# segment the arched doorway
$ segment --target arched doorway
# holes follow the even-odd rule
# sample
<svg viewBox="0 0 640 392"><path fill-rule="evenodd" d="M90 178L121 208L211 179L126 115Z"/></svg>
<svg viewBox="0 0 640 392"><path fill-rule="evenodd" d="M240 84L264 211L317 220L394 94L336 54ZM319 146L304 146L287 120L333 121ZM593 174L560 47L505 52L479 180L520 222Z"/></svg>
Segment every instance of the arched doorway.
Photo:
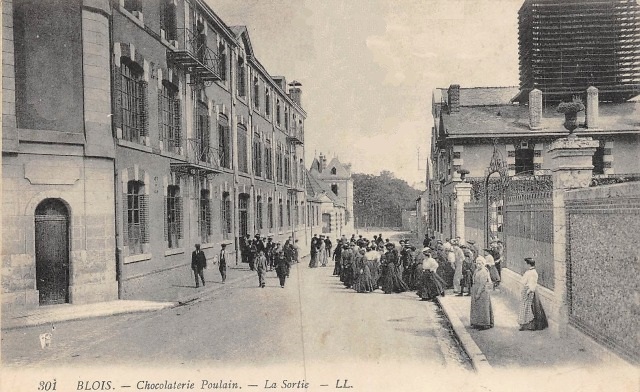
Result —
<svg viewBox="0 0 640 392"><path fill-rule="evenodd" d="M36 287L39 292L39 301L40 305L60 304L69 302L69 211L63 202L58 199L46 199L37 206L35 213L35 246L36 268Z"/></svg>

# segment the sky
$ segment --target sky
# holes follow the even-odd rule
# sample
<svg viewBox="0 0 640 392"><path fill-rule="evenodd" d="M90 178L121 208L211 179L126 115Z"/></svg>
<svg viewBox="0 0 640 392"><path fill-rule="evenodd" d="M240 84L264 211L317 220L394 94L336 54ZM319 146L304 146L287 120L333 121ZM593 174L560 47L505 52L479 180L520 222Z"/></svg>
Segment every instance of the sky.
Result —
<svg viewBox="0 0 640 392"><path fill-rule="evenodd" d="M288 82L296 80L302 83L302 105L308 115L305 125L305 158L308 167L316 154L323 153L330 158L336 156L344 163L351 163L353 172L375 174L387 169L417 188L424 187L426 162L430 149L430 137L433 120L431 113L431 97L434 88L458 84L463 87L518 86L517 12L524 0L206 0L227 25L247 25L255 55L271 75L284 75Z"/></svg>

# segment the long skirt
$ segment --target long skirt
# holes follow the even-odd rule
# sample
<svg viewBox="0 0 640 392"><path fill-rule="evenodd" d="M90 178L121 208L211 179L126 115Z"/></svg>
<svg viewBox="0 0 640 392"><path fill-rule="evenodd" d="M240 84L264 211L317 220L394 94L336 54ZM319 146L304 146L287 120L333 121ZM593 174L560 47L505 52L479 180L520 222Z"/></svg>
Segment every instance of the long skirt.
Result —
<svg viewBox="0 0 640 392"><path fill-rule="evenodd" d="M347 263L342 267L341 276L341 280L346 287L351 287L353 283L353 270L352 265L351 263Z"/></svg>
<svg viewBox="0 0 640 392"><path fill-rule="evenodd" d="M375 260L371 261L368 261L369 265L369 268L371 272L372 281L374 285L374 290L380 287L379 283L381 274L380 271L380 264L379 260Z"/></svg>
<svg viewBox="0 0 640 392"><path fill-rule="evenodd" d="M413 284L411 278L412 273L413 269L413 265L409 265L404 268L401 275L403 280L407 285L409 289L413 289Z"/></svg>
<svg viewBox="0 0 640 392"><path fill-rule="evenodd" d="M463 278L463 267L462 262L457 262L455 265L454 275L453 278L453 282L454 292L461 292L461 281Z"/></svg>
<svg viewBox="0 0 640 392"><path fill-rule="evenodd" d="M495 265L492 265L488 267L490 275L491 281L495 284L500 282L500 276L497 269Z"/></svg>
<svg viewBox="0 0 640 392"><path fill-rule="evenodd" d="M336 259L334 264L334 268L333 275L336 276L340 276L341 268L341 264L339 259Z"/></svg>
<svg viewBox="0 0 640 392"><path fill-rule="evenodd" d="M309 268L316 268L318 265L318 253L311 253Z"/></svg>
<svg viewBox="0 0 640 392"><path fill-rule="evenodd" d="M453 278L455 272L451 265L448 261L439 261L439 266L437 270L438 275L444 279L445 283L445 288L449 288L453 287L453 283L454 279Z"/></svg>
<svg viewBox="0 0 640 392"><path fill-rule="evenodd" d="M440 276L430 270L422 271L421 281L418 288L417 294L424 300L428 300L435 299L438 295L444 296L444 282Z"/></svg>
<svg viewBox="0 0 640 392"><path fill-rule="evenodd" d="M358 270L352 288L360 293L368 292L372 292L374 289L374 285L369 267L365 262L361 269L362 270Z"/></svg>
<svg viewBox="0 0 640 392"><path fill-rule="evenodd" d="M548 327L547 317L540 300L535 291L528 294L526 288L523 288L521 295L521 305L518 317L518 322L521 326L521 329L532 330L542 330Z"/></svg>
<svg viewBox="0 0 640 392"><path fill-rule="evenodd" d="M382 288L385 294L396 293L400 293L408 290L408 286L406 284L402 279L399 271L397 267L393 264L387 264L383 266L382 277Z"/></svg>
<svg viewBox="0 0 640 392"><path fill-rule="evenodd" d="M475 297L475 290L472 291L470 313L470 323L472 327L481 328L490 328L494 326L494 319L489 291L485 289L477 300Z"/></svg>

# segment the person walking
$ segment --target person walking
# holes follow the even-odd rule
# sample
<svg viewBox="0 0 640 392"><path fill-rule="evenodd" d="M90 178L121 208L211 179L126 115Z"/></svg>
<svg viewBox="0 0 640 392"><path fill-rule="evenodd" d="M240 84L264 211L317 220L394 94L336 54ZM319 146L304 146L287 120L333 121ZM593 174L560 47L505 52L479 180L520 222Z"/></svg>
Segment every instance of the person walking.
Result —
<svg viewBox="0 0 640 392"><path fill-rule="evenodd" d="M222 283L225 283L226 279L226 275L227 265L228 255L226 250L226 246L229 244L224 242L221 244L221 248L219 256L219 271L221 275L222 281Z"/></svg>
<svg viewBox="0 0 640 392"><path fill-rule="evenodd" d="M521 303L517 321L520 325L520 331L531 330L541 330L547 328L548 324L546 316L540 300L537 294L538 278L538 274L535 268L535 260L531 258L524 258L529 268L522 276L521 282L523 286L521 294Z"/></svg>
<svg viewBox="0 0 640 392"><path fill-rule="evenodd" d="M422 272L418 286L417 295L424 301L436 299L439 296L444 296L445 294L444 287L445 283L442 279L436 272L438 267L438 263L435 259L431 257L431 248L425 247L422 251L424 257L419 266Z"/></svg>
<svg viewBox="0 0 640 392"><path fill-rule="evenodd" d="M265 286L265 279L267 267L267 260L263 250L259 250L257 255L256 260L255 266L257 271L259 282L259 287L264 288Z"/></svg>
<svg viewBox="0 0 640 392"><path fill-rule="evenodd" d="M200 248L200 244L195 244L195 249L192 253L191 263L191 267L194 273L196 289L199 287L199 277L204 287L205 285L205 280L203 271L206 267L206 257L204 253Z"/></svg>
<svg viewBox="0 0 640 392"><path fill-rule="evenodd" d="M279 279L280 284L282 288L284 288L286 279L288 272L288 264L282 248L278 247L276 254L276 273Z"/></svg>
<svg viewBox="0 0 640 392"><path fill-rule="evenodd" d="M316 268L318 265L318 248L317 244L319 240L321 239L317 238L317 234L313 234L310 245L310 257L309 268Z"/></svg>
<svg viewBox="0 0 640 392"><path fill-rule="evenodd" d="M494 327L494 318L491 304L490 291L492 284L486 264L485 260L482 256L476 257L476 269L473 278L473 284L471 292L470 321L471 327L476 329L483 330Z"/></svg>

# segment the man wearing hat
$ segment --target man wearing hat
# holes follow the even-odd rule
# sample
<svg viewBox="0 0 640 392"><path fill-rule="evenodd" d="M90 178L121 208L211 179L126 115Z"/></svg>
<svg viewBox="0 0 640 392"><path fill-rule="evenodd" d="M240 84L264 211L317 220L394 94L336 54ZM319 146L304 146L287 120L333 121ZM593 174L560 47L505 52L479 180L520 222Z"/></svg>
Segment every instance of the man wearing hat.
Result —
<svg viewBox="0 0 640 392"><path fill-rule="evenodd" d="M268 271L272 271L274 267L274 257L273 250L275 246L272 235L268 235L267 241L265 245L265 255L267 259L267 266Z"/></svg>
<svg viewBox="0 0 640 392"><path fill-rule="evenodd" d="M204 253L200 248L200 244L195 244L195 249L192 253L191 262L191 267L194 273L196 288L200 287L199 286L199 277L204 287L205 285L205 281L203 271L206 266L206 257Z"/></svg>
<svg viewBox="0 0 640 392"><path fill-rule="evenodd" d="M222 279L222 283L225 283L226 279L226 274L228 255L226 250L227 242L223 242L222 244L221 242L221 248L219 256L219 269ZM204 281L203 284L204 286Z"/></svg>

